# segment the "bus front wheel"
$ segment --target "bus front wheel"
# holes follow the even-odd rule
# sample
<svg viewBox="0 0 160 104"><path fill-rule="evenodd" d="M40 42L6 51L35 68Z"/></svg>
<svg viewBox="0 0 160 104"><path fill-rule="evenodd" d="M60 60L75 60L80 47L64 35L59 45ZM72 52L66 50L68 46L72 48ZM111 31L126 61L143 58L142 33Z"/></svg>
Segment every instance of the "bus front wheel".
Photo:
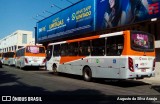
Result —
<svg viewBox="0 0 160 104"><path fill-rule="evenodd" d="M85 67L83 71L83 76L84 80L89 82L90 80L91 82L92 77L92 73L90 68L89 67Z"/></svg>

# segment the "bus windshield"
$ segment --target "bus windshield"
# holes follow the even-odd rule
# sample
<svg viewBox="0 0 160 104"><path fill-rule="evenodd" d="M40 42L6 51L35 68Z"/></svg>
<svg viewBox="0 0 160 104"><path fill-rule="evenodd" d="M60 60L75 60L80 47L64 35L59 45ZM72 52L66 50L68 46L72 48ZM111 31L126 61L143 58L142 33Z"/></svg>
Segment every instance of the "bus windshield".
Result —
<svg viewBox="0 0 160 104"><path fill-rule="evenodd" d="M149 34L138 32L140 33L136 32L132 32L131 35L131 47L133 50L140 51L154 51L154 40L153 36L152 36Z"/></svg>
<svg viewBox="0 0 160 104"><path fill-rule="evenodd" d="M40 53L45 53L45 51L44 47L31 46L29 46L26 48L26 52L31 53L37 53L35 54Z"/></svg>

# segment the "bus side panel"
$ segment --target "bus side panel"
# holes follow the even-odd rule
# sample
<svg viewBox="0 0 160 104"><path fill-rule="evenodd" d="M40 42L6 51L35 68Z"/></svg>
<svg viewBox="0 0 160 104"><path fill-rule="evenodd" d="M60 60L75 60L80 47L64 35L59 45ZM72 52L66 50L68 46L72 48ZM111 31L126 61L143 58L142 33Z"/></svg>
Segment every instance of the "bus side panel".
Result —
<svg viewBox="0 0 160 104"><path fill-rule="evenodd" d="M71 73L79 75L83 75L83 68L85 67L89 67L90 68L92 73L92 77L97 77L95 76L96 74L97 69L95 65L96 61L96 59L92 58L88 56L88 57L77 60L72 63L72 68L73 72Z"/></svg>
<svg viewBox="0 0 160 104"><path fill-rule="evenodd" d="M70 62L61 63L59 66L58 71L61 72L72 74L78 75L82 75L82 70L84 63L83 65L83 60L81 59L76 59L78 60L68 61ZM68 58L66 57L65 57L66 59Z"/></svg>
<svg viewBox="0 0 160 104"><path fill-rule="evenodd" d="M119 78L120 70L119 66L120 58L118 56L114 57L112 56L105 58L104 59L104 55L102 59L102 57L88 57L76 60L63 63L60 64L58 70L58 72L69 73L69 74L82 75L83 73L83 68L86 66L90 67L90 68L92 72L92 77L99 78L115 78L115 79ZM48 61L48 66L46 67L50 67L52 63L55 63L55 58L53 58L54 62ZM52 69L48 68L46 69L50 69L50 70ZM66 56L65 58L67 58Z"/></svg>
<svg viewBox="0 0 160 104"><path fill-rule="evenodd" d="M92 74L93 72L93 77L98 78L115 78L115 79L119 78L119 62L120 62L119 58L115 56L116 57L110 56L103 57L105 56L101 57L94 57L89 59L89 65L91 66Z"/></svg>
<svg viewBox="0 0 160 104"><path fill-rule="evenodd" d="M86 62L84 62L84 60L85 56L63 56L65 57L61 57L59 69L57 69L61 72L70 73L71 74L82 75L82 69Z"/></svg>
<svg viewBox="0 0 160 104"><path fill-rule="evenodd" d="M73 74L80 75L84 74L83 73L83 68L86 66L90 67L90 68L92 72L92 77L99 78L117 78L115 79L119 78L119 74L120 70L119 66L120 58L118 56L112 57L114 56L107 57L107 58L103 56L104 57L93 57L93 55L91 59L91 57L88 57L76 60L73 61L60 64L58 71L61 72Z"/></svg>

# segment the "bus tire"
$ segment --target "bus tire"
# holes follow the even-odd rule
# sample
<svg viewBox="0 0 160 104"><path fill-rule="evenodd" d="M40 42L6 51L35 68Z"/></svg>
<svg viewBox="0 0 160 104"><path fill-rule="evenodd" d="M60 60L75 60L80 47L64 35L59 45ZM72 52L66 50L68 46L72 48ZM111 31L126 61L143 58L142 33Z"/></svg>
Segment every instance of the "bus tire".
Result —
<svg viewBox="0 0 160 104"><path fill-rule="evenodd" d="M21 65L20 64L19 69L22 69Z"/></svg>
<svg viewBox="0 0 160 104"><path fill-rule="evenodd" d="M57 69L57 65L55 64L52 65L53 74L57 75L58 74Z"/></svg>
<svg viewBox="0 0 160 104"><path fill-rule="evenodd" d="M10 61L8 63L9 66L11 66Z"/></svg>
<svg viewBox="0 0 160 104"><path fill-rule="evenodd" d="M16 64L15 62L15 67L18 68L17 62Z"/></svg>
<svg viewBox="0 0 160 104"><path fill-rule="evenodd" d="M21 62L19 68L22 70L23 69L22 64Z"/></svg>
<svg viewBox="0 0 160 104"><path fill-rule="evenodd" d="M91 82L92 76L92 72L90 68L88 67L84 67L83 74L83 76L84 80L89 82L90 80Z"/></svg>

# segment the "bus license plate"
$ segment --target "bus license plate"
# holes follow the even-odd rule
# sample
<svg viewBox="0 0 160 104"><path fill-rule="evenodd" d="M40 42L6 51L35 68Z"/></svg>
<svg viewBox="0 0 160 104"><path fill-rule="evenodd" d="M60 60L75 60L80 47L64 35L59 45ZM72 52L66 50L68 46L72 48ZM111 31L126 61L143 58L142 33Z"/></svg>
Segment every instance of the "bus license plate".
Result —
<svg viewBox="0 0 160 104"><path fill-rule="evenodd" d="M146 69L141 69L142 72L146 72Z"/></svg>
<svg viewBox="0 0 160 104"><path fill-rule="evenodd" d="M34 62L37 62L37 60L34 60Z"/></svg>

